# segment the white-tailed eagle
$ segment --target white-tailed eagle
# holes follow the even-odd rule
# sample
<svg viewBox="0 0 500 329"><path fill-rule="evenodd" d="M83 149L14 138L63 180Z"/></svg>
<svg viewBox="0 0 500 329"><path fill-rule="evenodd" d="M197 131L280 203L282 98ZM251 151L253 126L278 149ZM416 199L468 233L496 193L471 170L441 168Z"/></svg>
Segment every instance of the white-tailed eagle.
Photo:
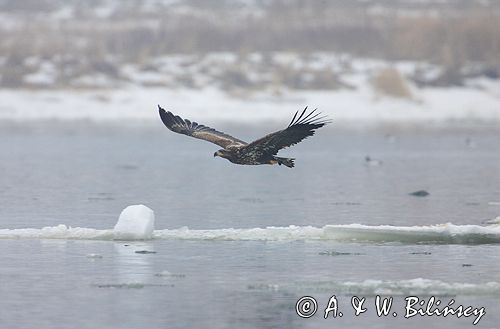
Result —
<svg viewBox="0 0 500 329"><path fill-rule="evenodd" d="M287 128L270 134L255 141L248 143L221 132L214 129L180 117L158 106L161 119L167 128L174 132L211 142L220 146L223 148L214 153L214 157L219 156L227 159L234 164L248 165L275 164L284 165L291 168L294 167L294 158L284 158L276 156L279 150L296 144L309 136L314 135L315 130L330 122L325 116L320 117L320 113L316 113L316 110L307 113L307 106L299 116L299 111L296 112Z"/></svg>

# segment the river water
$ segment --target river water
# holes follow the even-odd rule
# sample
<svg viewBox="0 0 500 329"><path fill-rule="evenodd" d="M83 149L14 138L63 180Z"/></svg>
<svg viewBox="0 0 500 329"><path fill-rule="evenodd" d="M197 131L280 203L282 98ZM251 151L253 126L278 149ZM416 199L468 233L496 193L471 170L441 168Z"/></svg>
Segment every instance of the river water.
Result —
<svg viewBox="0 0 500 329"><path fill-rule="evenodd" d="M3 122L0 133L0 245L3 251L0 272L0 320L4 328L371 328L401 327L414 328L470 328L476 316L405 316L406 297L415 296L427 302L432 295L446 305L483 308L486 313L478 320L480 328L496 328L500 318L500 228L485 222L500 216L500 127L415 127L409 126L357 127L335 124L320 130L315 136L279 154L296 158L296 168L273 166L237 166L213 155L218 146L172 133L160 125L102 124L63 122L18 124ZM112 239L112 229L121 210L131 204L145 204L156 212L154 239L144 241L121 241ZM263 125L255 131L250 127L222 125L223 131L249 141L276 129ZM314 297L318 306L316 315L306 319L296 314L296 303L302 296ZM392 297L394 304L388 317L375 315L375 296ZM334 294L343 316L323 318L325 308ZM365 297L366 313L355 316L351 302L352 296ZM430 194L422 198L408 194L423 189ZM75 227L91 229L80 236ZM366 162L366 155L380 162Z"/></svg>

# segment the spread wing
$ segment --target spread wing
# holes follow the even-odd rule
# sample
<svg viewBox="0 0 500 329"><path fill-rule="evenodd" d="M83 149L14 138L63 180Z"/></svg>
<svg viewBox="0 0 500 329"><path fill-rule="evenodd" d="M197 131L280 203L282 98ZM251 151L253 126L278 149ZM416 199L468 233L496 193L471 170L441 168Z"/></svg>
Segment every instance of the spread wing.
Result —
<svg viewBox="0 0 500 329"><path fill-rule="evenodd" d="M242 146L247 145L247 143L224 133L211 128L186 119L184 119L169 112L158 106L161 119L168 129L174 132L211 142L225 148Z"/></svg>
<svg viewBox="0 0 500 329"><path fill-rule="evenodd" d="M316 113L316 109L307 114L306 115L307 107L300 113L297 111L287 128L274 133L272 133L249 144L241 150L250 153L276 155L279 150L296 144L308 137L314 135L315 130L330 122L329 120L325 120L325 116L320 116L321 113Z"/></svg>

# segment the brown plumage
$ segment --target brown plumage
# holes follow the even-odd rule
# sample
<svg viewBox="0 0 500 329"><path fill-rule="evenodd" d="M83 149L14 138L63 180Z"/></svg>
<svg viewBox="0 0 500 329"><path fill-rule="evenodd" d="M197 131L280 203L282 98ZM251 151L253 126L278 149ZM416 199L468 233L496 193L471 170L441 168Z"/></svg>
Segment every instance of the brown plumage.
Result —
<svg viewBox="0 0 500 329"><path fill-rule="evenodd" d="M297 111L287 128L270 134L259 139L251 143L247 143L217 130L177 116L165 110L158 106L161 119L167 128L174 132L211 142L224 148L215 153L213 157L218 156L228 159L232 163L244 165L277 164L282 164L290 168L294 166L294 159L290 158L282 158L276 156L279 150L296 144L308 137L314 135L315 130L330 122L323 117L320 117L316 110L306 113L307 107L300 113Z"/></svg>

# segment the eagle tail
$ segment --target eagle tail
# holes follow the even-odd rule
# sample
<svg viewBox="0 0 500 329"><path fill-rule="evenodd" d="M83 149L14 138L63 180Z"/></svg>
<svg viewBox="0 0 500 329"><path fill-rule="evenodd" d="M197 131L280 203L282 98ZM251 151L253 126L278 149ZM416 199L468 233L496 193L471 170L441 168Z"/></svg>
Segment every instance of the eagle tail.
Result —
<svg viewBox="0 0 500 329"><path fill-rule="evenodd" d="M279 165L283 165L282 164L290 168L293 168L294 166L294 158L289 158L275 157L275 158L278 162Z"/></svg>

